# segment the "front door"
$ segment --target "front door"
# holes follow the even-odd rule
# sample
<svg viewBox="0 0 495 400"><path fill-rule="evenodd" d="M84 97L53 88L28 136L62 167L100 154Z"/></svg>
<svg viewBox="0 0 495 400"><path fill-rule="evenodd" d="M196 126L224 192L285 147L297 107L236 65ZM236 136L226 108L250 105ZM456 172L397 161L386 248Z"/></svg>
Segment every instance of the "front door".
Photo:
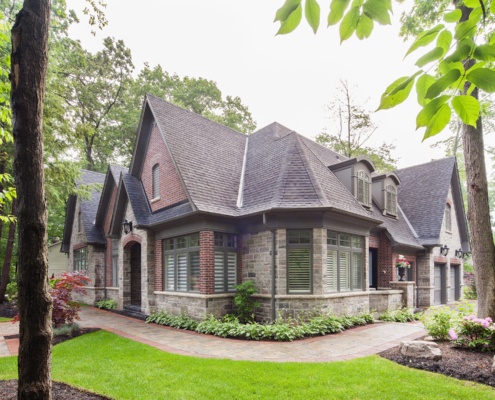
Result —
<svg viewBox="0 0 495 400"><path fill-rule="evenodd" d="M456 301L460 298L460 272L459 274L460 269L459 266L455 265L451 265L450 270L450 297L449 299L451 302Z"/></svg>
<svg viewBox="0 0 495 400"><path fill-rule="evenodd" d="M434 305L446 304L445 293L445 266L440 264L435 264L434 267Z"/></svg>
<svg viewBox="0 0 495 400"><path fill-rule="evenodd" d="M141 246L139 243L135 243L130 249L131 265L131 301L131 305L136 306L141 306Z"/></svg>

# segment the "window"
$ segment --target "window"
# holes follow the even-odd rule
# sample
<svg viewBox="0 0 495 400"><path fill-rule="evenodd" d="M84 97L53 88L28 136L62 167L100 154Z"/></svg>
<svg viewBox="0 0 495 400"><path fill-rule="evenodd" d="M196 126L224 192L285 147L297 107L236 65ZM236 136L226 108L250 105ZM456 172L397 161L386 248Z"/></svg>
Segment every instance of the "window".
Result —
<svg viewBox="0 0 495 400"><path fill-rule="evenodd" d="M332 231L327 231L327 288L329 292L363 290L363 261L364 263L363 252L364 242L363 237L340 233Z"/></svg>
<svg viewBox="0 0 495 400"><path fill-rule="evenodd" d="M312 262L312 234L311 230L287 230L287 258L288 272L287 289L289 294L310 294L312 291L312 270L311 266Z"/></svg>
<svg viewBox="0 0 495 400"><path fill-rule="evenodd" d="M230 234L215 232L214 235L214 244L215 248L214 255L214 288L215 292L223 292L234 291L237 284L237 243L235 234Z"/></svg>
<svg viewBox="0 0 495 400"><path fill-rule="evenodd" d="M371 183L368 175L364 170L359 170L357 177L357 200L362 204L369 207L371 202L370 201L370 187Z"/></svg>
<svg viewBox="0 0 495 400"><path fill-rule="evenodd" d="M446 204L445 211L445 225L446 231L451 232L452 228L451 208L452 207L448 204Z"/></svg>
<svg viewBox="0 0 495 400"><path fill-rule="evenodd" d="M82 221L81 211L78 212L77 223L77 231L81 233Z"/></svg>
<svg viewBox="0 0 495 400"><path fill-rule="evenodd" d="M74 271L87 271L87 247L82 248L77 250L74 250L73 255L73 265Z"/></svg>
<svg viewBox="0 0 495 400"><path fill-rule="evenodd" d="M387 185L386 190L386 213L394 216L397 216L397 195L395 186L391 185Z"/></svg>
<svg viewBox="0 0 495 400"><path fill-rule="evenodd" d="M118 287L118 241L119 240L116 239L112 240L112 279L111 286L114 287Z"/></svg>
<svg viewBox="0 0 495 400"><path fill-rule="evenodd" d="M199 233L195 233L190 235L167 239L162 242L163 246L163 265L164 289L172 291L195 292L199 292L200 288L200 269L199 246Z"/></svg>
<svg viewBox="0 0 495 400"><path fill-rule="evenodd" d="M160 191L159 168L159 164L155 164L152 169L152 198L155 199L160 197Z"/></svg>

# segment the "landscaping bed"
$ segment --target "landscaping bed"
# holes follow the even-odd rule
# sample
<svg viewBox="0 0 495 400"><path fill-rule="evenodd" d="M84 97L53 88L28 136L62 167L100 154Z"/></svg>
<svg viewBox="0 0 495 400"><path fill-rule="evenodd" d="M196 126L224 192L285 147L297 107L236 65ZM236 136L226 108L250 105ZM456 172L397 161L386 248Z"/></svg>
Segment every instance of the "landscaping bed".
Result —
<svg viewBox="0 0 495 400"><path fill-rule="evenodd" d="M471 351L464 349L453 347L451 343L446 341L440 341L436 342L442 353L442 359L438 361L420 359L408 357L401 354L398 346L387 350L378 355L405 366L438 373L459 379L472 381L495 387L495 375L491 375L491 367L495 353L488 352L484 353Z"/></svg>
<svg viewBox="0 0 495 400"><path fill-rule="evenodd" d="M52 381L52 399L57 400L109 400L110 398L79 389L63 383ZM0 381L0 398L4 400L17 400L17 393L18 381L14 379L10 380Z"/></svg>

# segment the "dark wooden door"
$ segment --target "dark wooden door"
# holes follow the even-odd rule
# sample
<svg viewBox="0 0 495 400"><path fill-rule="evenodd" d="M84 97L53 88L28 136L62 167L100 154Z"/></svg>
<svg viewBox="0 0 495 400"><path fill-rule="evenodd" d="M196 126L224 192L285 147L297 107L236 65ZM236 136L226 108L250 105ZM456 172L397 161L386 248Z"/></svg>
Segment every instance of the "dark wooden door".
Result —
<svg viewBox="0 0 495 400"><path fill-rule="evenodd" d="M131 253L131 305L136 306L141 306L141 245L137 243L132 246L130 251Z"/></svg>

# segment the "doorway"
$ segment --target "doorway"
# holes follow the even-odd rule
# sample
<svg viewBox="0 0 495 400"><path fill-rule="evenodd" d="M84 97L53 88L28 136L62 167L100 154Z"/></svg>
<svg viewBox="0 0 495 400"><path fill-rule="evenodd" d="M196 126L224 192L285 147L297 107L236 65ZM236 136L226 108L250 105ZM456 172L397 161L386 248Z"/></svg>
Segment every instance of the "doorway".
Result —
<svg viewBox="0 0 495 400"><path fill-rule="evenodd" d="M445 265L439 264L435 264L434 267L434 305L446 304L445 275Z"/></svg>
<svg viewBox="0 0 495 400"><path fill-rule="evenodd" d="M134 243L130 249L130 268L131 272L130 277L130 306L141 306L141 245L138 243Z"/></svg>

